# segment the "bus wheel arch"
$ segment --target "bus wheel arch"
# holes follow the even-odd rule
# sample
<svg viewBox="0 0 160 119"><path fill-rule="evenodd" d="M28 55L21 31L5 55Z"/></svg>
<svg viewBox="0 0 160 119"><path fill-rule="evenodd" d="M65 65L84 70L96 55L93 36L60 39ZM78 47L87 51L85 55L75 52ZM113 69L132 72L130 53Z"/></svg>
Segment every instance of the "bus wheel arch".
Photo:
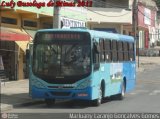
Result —
<svg viewBox="0 0 160 119"><path fill-rule="evenodd" d="M93 104L94 102L94 106L100 106L100 104L101 104L105 94L105 81L103 80L101 80L101 82L99 86L98 93L98 98L95 100L94 100Z"/></svg>
<svg viewBox="0 0 160 119"><path fill-rule="evenodd" d="M124 83L125 89L126 92L126 85L127 81L126 83L126 77L124 77L123 80L122 84L123 83Z"/></svg>
<svg viewBox="0 0 160 119"><path fill-rule="evenodd" d="M102 94L102 100L105 96L105 83L104 78L101 82L101 86Z"/></svg>
<svg viewBox="0 0 160 119"><path fill-rule="evenodd" d="M117 94L115 98L118 100L123 100L125 98L126 86L126 77L124 77L121 84L121 90L119 94Z"/></svg>
<svg viewBox="0 0 160 119"><path fill-rule="evenodd" d="M123 100L125 96L126 88L126 77L124 77L121 85L121 91L119 95L118 93L118 98L119 100Z"/></svg>

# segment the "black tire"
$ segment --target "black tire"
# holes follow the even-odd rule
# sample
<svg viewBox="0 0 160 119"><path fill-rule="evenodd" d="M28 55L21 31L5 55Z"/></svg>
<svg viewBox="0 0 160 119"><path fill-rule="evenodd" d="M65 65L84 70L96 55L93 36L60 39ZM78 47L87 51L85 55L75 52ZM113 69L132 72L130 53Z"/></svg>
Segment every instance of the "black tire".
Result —
<svg viewBox="0 0 160 119"><path fill-rule="evenodd" d="M55 99L45 99L46 106L48 107L52 107L55 103Z"/></svg>
<svg viewBox="0 0 160 119"><path fill-rule="evenodd" d="M121 100L123 100L125 96L125 89L126 87L124 81L121 86L121 93L116 96L116 99Z"/></svg>
<svg viewBox="0 0 160 119"><path fill-rule="evenodd" d="M102 87L100 87L99 92L99 97L95 100L94 100L93 104L94 102L94 106L100 106L102 102Z"/></svg>

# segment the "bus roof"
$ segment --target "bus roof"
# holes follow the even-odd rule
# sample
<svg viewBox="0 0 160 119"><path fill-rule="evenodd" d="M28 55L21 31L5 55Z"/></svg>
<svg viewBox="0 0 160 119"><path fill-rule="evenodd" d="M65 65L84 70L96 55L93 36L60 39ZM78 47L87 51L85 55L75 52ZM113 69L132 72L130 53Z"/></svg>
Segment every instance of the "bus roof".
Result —
<svg viewBox="0 0 160 119"><path fill-rule="evenodd" d="M82 28L72 28L70 29L43 29L36 31L39 32L46 32L59 31L63 32L65 31L80 32L86 32L90 33L91 37L92 38L96 38L96 37L109 39L114 40L121 41L134 42L134 38L132 36L124 35L116 33L113 33L102 31L91 30Z"/></svg>

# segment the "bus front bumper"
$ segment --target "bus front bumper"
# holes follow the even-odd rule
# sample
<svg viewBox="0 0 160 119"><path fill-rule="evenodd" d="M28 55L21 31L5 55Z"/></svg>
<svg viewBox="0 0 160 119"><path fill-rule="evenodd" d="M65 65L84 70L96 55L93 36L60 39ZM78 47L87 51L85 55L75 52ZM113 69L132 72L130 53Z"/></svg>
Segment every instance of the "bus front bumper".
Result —
<svg viewBox="0 0 160 119"><path fill-rule="evenodd" d="M42 89L34 87L32 87L32 95L31 93L32 98L47 99L76 99L89 100L93 100L93 96L92 93L94 89L92 88L94 87L88 87L84 89Z"/></svg>

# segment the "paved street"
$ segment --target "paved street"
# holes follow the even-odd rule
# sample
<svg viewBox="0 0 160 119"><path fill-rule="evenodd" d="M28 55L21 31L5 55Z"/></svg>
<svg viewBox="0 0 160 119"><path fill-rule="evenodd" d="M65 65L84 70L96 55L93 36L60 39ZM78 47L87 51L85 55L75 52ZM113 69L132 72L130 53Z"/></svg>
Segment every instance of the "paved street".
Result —
<svg viewBox="0 0 160 119"><path fill-rule="evenodd" d="M129 112L132 113L141 113L146 112L155 113L159 113L160 109L159 101L160 97L160 77L159 72L160 70L159 59L155 60L144 60L147 58L141 58L141 62L140 64L141 70L137 72L137 84L135 90L127 94L126 93L126 98L122 101L116 100L113 98L106 99L102 105L98 107L93 107L90 102L74 101L68 101L58 100L55 105L54 107L50 108L46 107L45 103L42 102L37 104L31 105L33 104L16 106L11 110L6 111L4 112L13 113L22 113L21 116L24 116L31 119L34 117L39 118L43 118L45 117L46 119L54 116L55 115L50 113L101 113L118 113L116 112L123 113ZM27 85L23 86L27 88ZM34 115L37 113L38 113L38 115ZM30 114L30 113L34 113L34 114Z"/></svg>
<svg viewBox="0 0 160 119"><path fill-rule="evenodd" d="M0 1L1 14L0 27L1 31L0 36L0 119L160 119L160 0L4 0ZM68 100L70 99L82 99L80 100ZM49 99L55 97L57 99ZM119 92L121 94L115 95Z"/></svg>
<svg viewBox="0 0 160 119"><path fill-rule="evenodd" d="M40 113L55 113L70 112L68 113L75 112L89 112L87 113L94 112L139 112L159 112L160 108L159 102L160 96L160 74L159 76L160 67L158 67L158 66L153 69L148 71L144 71L143 73L138 74L138 78L137 85L135 90L126 95L126 97L123 101L113 100L115 99L110 99L103 104L99 107L92 107L89 103L85 102L80 102L78 101L74 104L74 106L72 101L68 101L62 102L64 101L59 101L53 108L49 109L47 108L45 104L42 104L30 106L16 108L10 112L24 112L22 113L28 112L33 113L31 112Z"/></svg>
<svg viewBox="0 0 160 119"><path fill-rule="evenodd" d="M55 116L55 115L51 113L106 113L124 113L128 112L133 113L141 113L146 112L155 113L159 113L160 107L159 103L160 95L160 77L159 73L160 69L160 61L159 63L160 58L149 58L141 57L140 60L140 66L137 70L137 84L135 90L127 94L126 93L126 98L122 101L116 100L112 97L105 100L101 106L97 107L93 107L91 103L86 101L69 101L58 100L55 105L54 107L50 108L47 107L44 102L40 101L39 103L29 103L25 105L18 105L14 106L12 110L6 110L5 112L12 114L17 113L19 113L19 117L23 116L24 119L40 118L40 119L45 117L47 119L51 119L49 118ZM12 82L11 84L5 84L5 87L9 86L6 90L2 90L2 94L5 94L1 96L6 96L6 94L11 98L13 98L13 100L9 102L12 103L17 103L22 101L27 102L33 101L30 98L29 101L26 97L28 96L27 91L28 93L28 83L24 83L25 81L19 81L19 83L21 82L21 86L19 86L15 87L16 82ZM1 100L6 103L10 101L7 97L8 100ZM57 117L60 116L64 116L62 115L56 115L57 119L63 117ZM15 97L18 97L18 101L17 101ZM22 92L19 94L18 90ZM9 93L12 92L12 95Z"/></svg>

